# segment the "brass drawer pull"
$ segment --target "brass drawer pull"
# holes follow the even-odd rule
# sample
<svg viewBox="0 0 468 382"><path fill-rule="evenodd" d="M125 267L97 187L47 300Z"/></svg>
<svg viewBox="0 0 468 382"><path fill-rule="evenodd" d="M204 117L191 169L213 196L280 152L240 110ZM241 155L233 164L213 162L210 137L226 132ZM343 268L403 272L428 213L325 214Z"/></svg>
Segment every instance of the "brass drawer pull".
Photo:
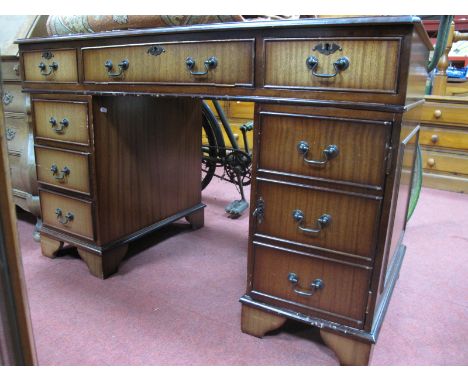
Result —
<svg viewBox="0 0 468 382"><path fill-rule="evenodd" d="M204 72L194 72L191 70L195 67L196 63L195 60L191 57L186 58L186 65L191 75L200 76L208 74L209 70L217 67L218 61L216 57L213 56L209 58L204 62L205 70Z"/></svg>
<svg viewBox="0 0 468 382"><path fill-rule="evenodd" d="M44 76L48 76L58 69L58 64L55 62L51 62L53 63L47 66L50 68L48 72L45 72L47 65L43 62L41 62L38 66L42 75Z"/></svg>
<svg viewBox="0 0 468 382"><path fill-rule="evenodd" d="M300 141L297 145L297 149L299 153L303 155L303 161L309 165L320 167L324 167L327 163L327 162L336 157L339 153L339 148L335 145L330 145L325 148L322 153L324 158L321 160L315 160L307 159L307 155L310 148L308 142L304 141Z"/></svg>
<svg viewBox="0 0 468 382"><path fill-rule="evenodd" d="M106 67L108 76L111 77L117 77L121 76L124 72L126 70L129 68L129 61L125 59L118 64L119 70L119 72L115 73L112 72L113 66L113 64L111 60L107 60L104 65Z"/></svg>
<svg viewBox="0 0 468 382"><path fill-rule="evenodd" d="M16 130L8 127L6 129L6 137L7 141L10 141L14 139L16 134Z"/></svg>
<svg viewBox="0 0 468 382"><path fill-rule="evenodd" d="M60 208L55 209L55 213L59 222L64 225L65 225L70 222L73 221L74 217L74 215L70 212L68 212L64 217Z"/></svg>
<svg viewBox="0 0 468 382"><path fill-rule="evenodd" d="M323 73L316 73L317 68L318 70L319 61L316 56L309 56L306 60L306 64L308 68L312 70L312 74L317 77L322 78L331 78L335 77L338 73L347 69L350 63L348 58L343 56L335 61L333 65L335 72L331 74Z"/></svg>
<svg viewBox="0 0 468 382"><path fill-rule="evenodd" d="M67 167L65 165L61 171L61 175L57 175L59 171L57 165L53 164L52 165L50 169L55 179L61 182L64 182L65 180L65 176L71 175L70 174L70 169Z"/></svg>
<svg viewBox="0 0 468 382"><path fill-rule="evenodd" d="M49 120L49 122L51 125L54 131L59 134L64 132L64 129L69 126L69 121L65 118L61 119L63 120L59 122L60 126L61 127L57 127L57 122L55 118L53 117L52 116Z"/></svg>
<svg viewBox="0 0 468 382"><path fill-rule="evenodd" d="M300 210L294 210L292 214L293 218L298 224L298 229L305 234L315 237L319 235L322 230L324 229L331 223L332 219L331 215L327 214L324 214L317 219L317 228L307 228L302 225L305 219L304 213Z"/></svg>
<svg viewBox="0 0 468 382"><path fill-rule="evenodd" d="M324 288L324 282L320 279L316 278L318 279L313 280L309 287L311 291L310 292L308 291L300 290L294 287L299 284L299 278L296 274L292 272L288 274L288 281L292 283L293 287L293 291L297 294L308 297L314 295L316 291L320 290Z"/></svg>

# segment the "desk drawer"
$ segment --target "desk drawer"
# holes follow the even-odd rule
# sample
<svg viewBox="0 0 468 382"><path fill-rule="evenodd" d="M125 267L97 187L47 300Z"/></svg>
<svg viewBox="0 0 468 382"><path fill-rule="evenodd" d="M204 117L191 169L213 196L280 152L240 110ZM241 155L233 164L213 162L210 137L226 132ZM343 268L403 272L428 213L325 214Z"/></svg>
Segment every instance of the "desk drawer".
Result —
<svg viewBox="0 0 468 382"><path fill-rule="evenodd" d="M77 60L76 49L66 49L62 50L23 52L24 74L25 81L42 82L55 82L59 83L70 82L78 82Z"/></svg>
<svg viewBox="0 0 468 382"><path fill-rule="evenodd" d="M339 38L330 40L314 39L271 39L265 40L265 77L264 81L265 87L286 88L320 89L363 92L397 93L398 66L400 46L400 39L396 38L379 39L353 38ZM343 59L340 64L337 60L347 58L348 67Z"/></svg>
<svg viewBox="0 0 468 382"><path fill-rule="evenodd" d="M385 176L385 163L387 142L390 137L391 123L380 122L347 118L338 118L325 116L301 115L261 112L260 117L260 127L259 169L271 170L291 174L298 174L302 176L332 179L377 186L382 186Z"/></svg>
<svg viewBox="0 0 468 382"><path fill-rule="evenodd" d="M228 85L253 86L254 56L254 40L230 40L228 41L196 42L165 42L132 46L122 46L91 48L82 49L85 82L106 82L110 81L179 84ZM211 66L203 63L214 56L216 63ZM128 66L124 71L119 65L123 60L127 60ZM187 60L191 56L193 64L191 71L187 65ZM104 65L110 62L112 67Z"/></svg>
<svg viewBox="0 0 468 382"><path fill-rule="evenodd" d="M372 258L376 240L376 228L378 224L380 202L370 197L357 196L330 190L325 191L309 186L272 181L260 178L257 182L257 188L256 199L264 199L264 215L261 223L257 222L255 231L259 234L288 241L311 248L321 248L333 251L337 251L345 255ZM316 233L307 233L308 229L320 231ZM254 206L257 200L252 200Z"/></svg>
<svg viewBox="0 0 468 382"><path fill-rule="evenodd" d="M22 88L21 84L17 85L18 84L7 84L3 84L2 102L3 102L5 112L25 112L26 107L25 100L25 96L22 92Z"/></svg>
<svg viewBox="0 0 468 382"><path fill-rule="evenodd" d="M90 195L89 164L89 154L85 153L53 148L49 148L42 146L36 146L35 152L36 156L37 175L39 182L50 185L62 188L77 191Z"/></svg>
<svg viewBox="0 0 468 382"><path fill-rule="evenodd" d="M449 125L453 125L468 126L468 108L467 104L441 103L430 102L426 102L423 106L421 117L421 122L429 122L433 124Z"/></svg>
<svg viewBox="0 0 468 382"><path fill-rule="evenodd" d="M362 325L365 315L370 276L370 270L360 267L332 261L323 260L302 254L295 253L279 248L273 248L254 243L253 293L257 292L268 297L281 299L284 303L292 305L296 308L300 307L313 310L313 315L330 314L337 316L334 320L340 321L345 320L354 321L353 326Z"/></svg>
<svg viewBox="0 0 468 382"><path fill-rule="evenodd" d="M92 203L88 201L75 198L68 197L41 189L39 192L40 198L42 216L44 224L55 228L59 230L92 240L94 239L94 235L92 207Z"/></svg>
<svg viewBox="0 0 468 382"><path fill-rule="evenodd" d="M35 124L35 138L81 144L86 146L89 142L88 121L88 105L86 102L70 101L62 101L40 100L38 99L33 101L34 116Z"/></svg>
<svg viewBox="0 0 468 382"><path fill-rule="evenodd" d="M461 149L468 150L468 130L444 128L446 127L440 128L432 126L421 126L419 137L419 144L426 146L430 146L442 148Z"/></svg>

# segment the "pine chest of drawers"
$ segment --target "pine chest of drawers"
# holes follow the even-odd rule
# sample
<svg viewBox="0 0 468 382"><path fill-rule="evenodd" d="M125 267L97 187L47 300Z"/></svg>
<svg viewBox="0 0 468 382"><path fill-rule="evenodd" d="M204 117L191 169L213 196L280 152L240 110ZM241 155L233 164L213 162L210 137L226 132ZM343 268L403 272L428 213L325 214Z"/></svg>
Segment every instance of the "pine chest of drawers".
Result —
<svg viewBox="0 0 468 382"><path fill-rule="evenodd" d="M426 96L426 100L421 117L420 143L422 147L422 162L424 171L423 186L446 190L467 193L468 189L468 100L462 97L442 96Z"/></svg>
<svg viewBox="0 0 468 382"><path fill-rule="evenodd" d="M33 95L36 153L44 222L42 246L44 255L52 256L64 242L74 244L91 269L99 262L97 275L107 275L116 269L129 241L185 215L196 228L204 224L200 192L200 97L255 102L254 152L246 294L242 297L242 332L261 337L291 318L319 328L325 342L335 350L342 364L367 364L401 267L405 249L402 244L426 79L425 68L431 46L419 19L411 17L386 17L262 22L128 31L19 41L24 71L23 89Z"/></svg>

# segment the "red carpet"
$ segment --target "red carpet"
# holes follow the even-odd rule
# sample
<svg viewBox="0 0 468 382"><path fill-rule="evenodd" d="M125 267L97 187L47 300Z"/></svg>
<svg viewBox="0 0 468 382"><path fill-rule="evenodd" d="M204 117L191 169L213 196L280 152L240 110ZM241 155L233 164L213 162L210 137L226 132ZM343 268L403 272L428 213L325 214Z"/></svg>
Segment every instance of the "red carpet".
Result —
<svg viewBox="0 0 468 382"><path fill-rule="evenodd" d="M225 216L224 206L237 197L234 186L214 179L204 192L205 212L205 228L192 232L184 222L134 244L117 274L104 281L90 275L86 266L73 252L52 260L41 256L39 244L32 240L33 222L19 220L20 239L38 358L40 365L338 365L335 354L320 342L314 329L291 321L280 332L258 339L240 332L240 297L245 291L248 216L233 221ZM372 360L371 365L468 365L468 357L468 196L423 188L419 204L409 224L405 241L407 248L402 270Z"/></svg>

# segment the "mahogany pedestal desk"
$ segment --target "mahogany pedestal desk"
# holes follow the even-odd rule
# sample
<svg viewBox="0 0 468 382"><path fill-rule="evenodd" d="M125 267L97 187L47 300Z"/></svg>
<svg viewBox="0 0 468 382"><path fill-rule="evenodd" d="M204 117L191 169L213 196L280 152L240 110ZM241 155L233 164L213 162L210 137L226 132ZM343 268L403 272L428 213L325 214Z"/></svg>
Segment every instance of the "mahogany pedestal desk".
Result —
<svg viewBox="0 0 468 382"><path fill-rule="evenodd" d="M418 132L418 121L424 93L428 53L432 46L417 17L380 17L218 24L18 40L24 91L31 94L41 209L44 223L41 233L43 255L53 257L65 243L74 245L94 275L104 278L116 271L129 242L185 216L195 229L204 225L200 186L201 98L256 102L254 156L246 293L242 298L242 331L260 337L292 318L320 328L323 341L335 351L342 364L367 364L385 314L406 251L402 243Z"/></svg>

